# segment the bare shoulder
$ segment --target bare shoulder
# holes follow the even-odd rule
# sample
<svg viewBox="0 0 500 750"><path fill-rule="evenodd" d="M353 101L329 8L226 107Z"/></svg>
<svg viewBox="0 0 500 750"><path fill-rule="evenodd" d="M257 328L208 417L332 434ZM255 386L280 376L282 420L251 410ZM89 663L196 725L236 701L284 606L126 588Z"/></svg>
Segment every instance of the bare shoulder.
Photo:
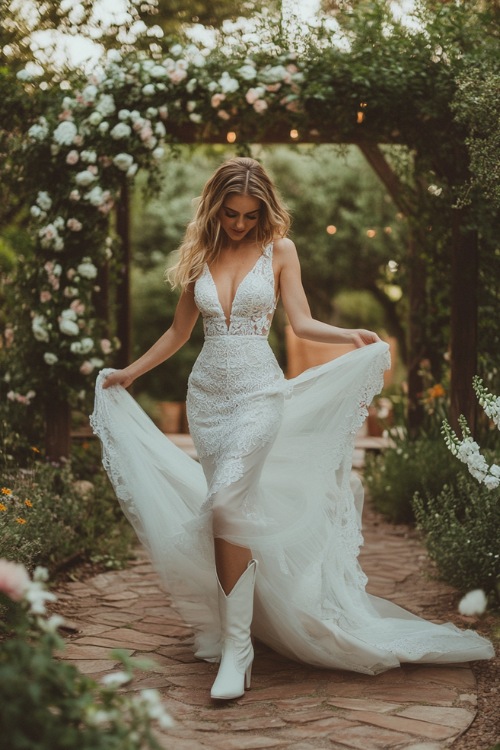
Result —
<svg viewBox="0 0 500 750"><path fill-rule="evenodd" d="M297 251L294 243L289 237L280 237L274 241L273 248L274 257L275 257L277 265L281 268L297 260Z"/></svg>

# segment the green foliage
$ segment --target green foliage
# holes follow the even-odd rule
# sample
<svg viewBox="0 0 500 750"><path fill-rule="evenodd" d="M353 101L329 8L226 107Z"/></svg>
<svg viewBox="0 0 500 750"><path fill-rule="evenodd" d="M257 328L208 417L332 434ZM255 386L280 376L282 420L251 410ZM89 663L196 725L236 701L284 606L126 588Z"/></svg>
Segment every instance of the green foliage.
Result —
<svg viewBox="0 0 500 750"><path fill-rule="evenodd" d="M423 496L438 496L445 484L452 485L457 479L457 465L440 436L434 439L422 437L412 441L406 439L396 438L396 446L385 450L381 455L368 456L364 472L364 477L368 491L376 509L393 522L413 522L414 514L412 500L416 492Z"/></svg>
<svg viewBox="0 0 500 750"><path fill-rule="evenodd" d="M27 469L12 465L2 473L0 503L0 557L8 557L31 567L42 564L54 571L70 561L92 561L97 559L108 567L121 567L129 556L133 534L120 509L102 468L98 466L98 457L81 457L91 448L81 448L75 457L75 469L68 462L59 466L33 459ZM81 480L77 472L81 472L86 478Z"/></svg>
<svg viewBox="0 0 500 750"><path fill-rule="evenodd" d="M13 601L0 592L0 606L6 616L0 625L0 632L3 637L0 643L0 719L3 746L11 750L116 750L159 750L160 746L153 733L153 721L158 718L164 727L172 723L170 719L163 711L156 691L145 691L131 697L119 693L115 685L99 684L59 658L64 645L53 619L37 616L29 610L25 601ZM147 668L143 661L130 659L121 652L110 652L113 659L122 662L127 671L123 681L130 681L133 666ZM3 586L8 574L3 570ZM40 584L32 583L31 588Z"/></svg>
<svg viewBox="0 0 500 750"><path fill-rule="evenodd" d="M413 505L418 527L425 533L424 542L431 558L436 562L440 577L464 593L472 589L481 588L488 594L495 594L500 602L500 551L498 547L498 531L500 527L500 490L489 490L467 475L461 473L456 483L446 484L440 492L421 491L416 494Z"/></svg>

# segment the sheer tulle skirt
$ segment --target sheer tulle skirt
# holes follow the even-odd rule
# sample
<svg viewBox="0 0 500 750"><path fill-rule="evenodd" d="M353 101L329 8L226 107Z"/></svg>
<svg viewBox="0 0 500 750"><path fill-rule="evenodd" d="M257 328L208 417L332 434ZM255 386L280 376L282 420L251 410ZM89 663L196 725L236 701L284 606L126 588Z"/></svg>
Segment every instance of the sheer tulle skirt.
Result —
<svg viewBox="0 0 500 750"><path fill-rule="evenodd" d="M493 654L492 644L472 631L460 631L452 625L435 625L365 591L366 579L358 563L363 495L361 483L351 472L354 438L367 413L367 405L381 388L383 371L388 363L387 345L380 343L359 349L287 382L278 377L258 401L273 418L263 440L255 440L252 423L240 423L241 437L251 435L251 440L234 440L235 450L208 452L202 438L198 439L203 467L180 450L158 430L124 388L101 389L103 373L98 378L92 424L103 444L103 461L123 509L146 548L183 618L194 627L197 656L216 660L220 654L213 534L250 549L259 562L252 633L285 656L319 666L346 669L373 674L398 665L401 661L451 662L490 658ZM227 458L229 471L219 471ZM204 408L199 402L197 419Z"/></svg>

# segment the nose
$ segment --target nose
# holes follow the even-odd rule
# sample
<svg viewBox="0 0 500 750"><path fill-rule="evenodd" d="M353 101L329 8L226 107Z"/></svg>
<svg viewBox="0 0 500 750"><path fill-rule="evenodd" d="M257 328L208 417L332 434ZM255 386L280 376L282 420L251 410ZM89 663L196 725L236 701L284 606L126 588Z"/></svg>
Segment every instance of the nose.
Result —
<svg viewBox="0 0 500 750"><path fill-rule="evenodd" d="M236 222L236 228L239 229L243 229L244 227L244 219L241 215L237 217Z"/></svg>

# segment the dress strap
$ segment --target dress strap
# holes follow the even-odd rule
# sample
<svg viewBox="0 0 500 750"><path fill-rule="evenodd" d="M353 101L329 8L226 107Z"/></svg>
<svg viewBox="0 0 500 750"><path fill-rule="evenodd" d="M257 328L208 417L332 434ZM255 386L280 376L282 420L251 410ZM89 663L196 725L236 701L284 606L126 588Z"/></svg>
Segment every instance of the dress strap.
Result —
<svg viewBox="0 0 500 750"><path fill-rule="evenodd" d="M263 253L263 255L267 258L271 260L272 260L273 256L273 251L274 241L272 241L264 248Z"/></svg>

